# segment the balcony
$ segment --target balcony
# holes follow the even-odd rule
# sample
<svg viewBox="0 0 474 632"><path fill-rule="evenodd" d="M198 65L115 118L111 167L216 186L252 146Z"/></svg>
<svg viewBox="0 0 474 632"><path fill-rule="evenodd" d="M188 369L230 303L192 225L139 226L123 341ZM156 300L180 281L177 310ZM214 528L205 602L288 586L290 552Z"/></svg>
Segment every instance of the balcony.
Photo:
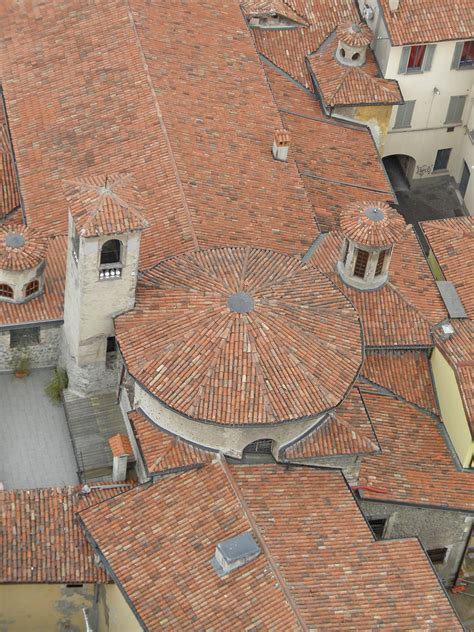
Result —
<svg viewBox="0 0 474 632"><path fill-rule="evenodd" d="M121 278L122 274L122 265L118 263L112 264L101 264L99 268L99 280L106 280L117 279Z"/></svg>

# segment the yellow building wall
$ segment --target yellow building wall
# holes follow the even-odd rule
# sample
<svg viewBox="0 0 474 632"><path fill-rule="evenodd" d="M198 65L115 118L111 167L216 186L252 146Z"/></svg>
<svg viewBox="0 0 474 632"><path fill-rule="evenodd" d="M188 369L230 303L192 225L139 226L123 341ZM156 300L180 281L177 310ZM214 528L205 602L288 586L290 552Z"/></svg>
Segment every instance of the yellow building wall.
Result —
<svg viewBox="0 0 474 632"><path fill-rule="evenodd" d="M383 150L386 137L388 132L392 109L393 106L389 105L378 105L374 106L361 106L355 108L354 119L364 124L370 124L378 129L378 139L376 139L378 148L381 155L383 155Z"/></svg>
<svg viewBox="0 0 474 632"><path fill-rule="evenodd" d="M0 588L0 630L7 632L50 632L81 631L85 630L85 623L82 611L82 607L92 607L94 598L94 584L85 584L81 587L70 588L60 584L2 584Z"/></svg>
<svg viewBox="0 0 474 632"><path fill-rule="evenodd" d="M114 584L101 585L100 591L98 619L98 632L142 632L142 628L117 586Z"/></svg>
<svg viewBox="0 0 474 632"><path fill-rule="evenodd" d="M431 357L431 365L437 394L440 407L441 416L454 448L463 467L469 467L473 457L474 445L469 427L467 417L463 405L461 396L454 371L439 350L435 348Z"/></svg>

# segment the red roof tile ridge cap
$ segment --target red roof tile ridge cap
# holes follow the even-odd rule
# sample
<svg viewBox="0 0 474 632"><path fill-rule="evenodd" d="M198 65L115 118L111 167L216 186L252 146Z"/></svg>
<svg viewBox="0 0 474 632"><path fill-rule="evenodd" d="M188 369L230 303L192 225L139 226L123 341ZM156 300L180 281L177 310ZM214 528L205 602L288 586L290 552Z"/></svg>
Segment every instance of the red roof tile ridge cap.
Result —
<svg viewBox="0 0 474 632"><path fill-rule="evenodd" d="M138 32L131 8L129 0L125 0L125 4L129 20L143 66L146 77L147 84L148 84L159 123L163 133L179 192L188 223L194 247L199 249L199 244L193 223L191 214L184 190L167 130L163 118L160 107L153 84L150 74L148 65L141 41Z"/></svg>
<svg viewBox="0 0 474 632"><path fill-rule="evenodd" d="M232 473L224 456L220 456L219 462L222 468L231 488L239 503L252 529L258 540L263 552L272 571L277 580L282 591L288 603L300 625L305 632L309 632L309 628L304 619L282 573L267 544L258 524L249 507Z"/></svg>

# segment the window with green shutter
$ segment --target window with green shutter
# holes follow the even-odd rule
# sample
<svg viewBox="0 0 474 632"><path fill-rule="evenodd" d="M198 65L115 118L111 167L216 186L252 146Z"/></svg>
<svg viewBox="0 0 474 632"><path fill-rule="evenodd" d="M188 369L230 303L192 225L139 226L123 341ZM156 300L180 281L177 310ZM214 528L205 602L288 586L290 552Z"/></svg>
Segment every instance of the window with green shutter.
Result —
<svg viewBox="0 0 474 632"><path fill-rule="evenodd" d="M471 69L474 65L474 40L470 40L466 41L456 42L451 68L452 69Z"/></svg>
<svg viewBox="0 0 474 632"><path fill-rule="evenodd" d="M462 122L462 116L466 100L465 94L460 96L452 96L450 99L447 113L446 117L445 124L453 124Z"/></svg>
<svg viewBox="0 0 474 632"><path fill-rule="evenodd" d="M406 46L402 49L398 73L400 74L417 73L428 72L431 68L436 45L428 45Z"/></svg>
<svg viewBox="0 0 474 632"><path fill-rule="evenodd" d="M411 126L412 117L416 101L406 101L404 105L399 105L397 111L395 120L393 128L395 129L406 128L410 128Z"/></svg>

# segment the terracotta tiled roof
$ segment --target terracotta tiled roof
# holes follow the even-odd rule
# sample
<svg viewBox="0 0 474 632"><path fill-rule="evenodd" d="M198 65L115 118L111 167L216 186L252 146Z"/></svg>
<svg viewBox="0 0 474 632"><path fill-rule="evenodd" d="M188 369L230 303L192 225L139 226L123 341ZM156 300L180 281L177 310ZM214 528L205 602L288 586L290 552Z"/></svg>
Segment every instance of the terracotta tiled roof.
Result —
<svg viewBox="0 0 474 632"><path fill-rule="evenodd" d="M20 206L20 198L17 184L15 166L11 149L11 142L9 132L5 115L2 107L1 96L0 97L0 219L1 219Z"/></svg>
<svg viewBox="0 0 474 632"><path fill-rule="evenodd" d="M377 452L379 447L359 391L356 386L335 411L331 413L311 431L282 450L282 455L285 460L302 459L325 456L368 453Z"/></svg>
<svg viewBox="0 0 474 632"><path fill-rule="evenodd" d="M439 220L422 222L420 224L446 280L450 281L454 284L465 309L469 317L474 319L474 276L472 272L474 261L474 217L458 217Z"/></svg>
<svg viewBox="0 0 474 632"><path fill-rule="evenodd" d="M286 164L272 159L273 130L282 126L252 40L236 0L193 1L185 5L178 3L111 0L111 2L70 0L65 4L49 3L42 5L41 29L31 12L12 9L2 22L2 35L9 40L2 59L2 72L27 216L30 224L51 233L66 232L67 218L62 181L78 178L83 179L98 173L128 172L134 175L149 225L142 236L141 267L148 267L160 259L199 247L254 244L294 254L304 252L317 234L312 209L291 156ZM72 55L57 55L57 50L70 48L71 36L76 41ZM189 43L192 39L195 44L190 64Z"/></svg>
<svg viewBox="0 0 474 632"><path fill-rule="evenodd" d="M80 487L0 491L0 505L2 509L2 522L3 534L0 558L0 583L90 583L108 581L105 573L95 565L93 552L77 522L75 514L78 510L102 501L122 492L125 488L95 489L86 496L79 495Z"/></svg>
<svg viewBox="0 0 474 632"><path fill-rule="evenodd" d="M318 246L310 260L340 286L356 308L363 324L365 344L370 347L422 346L429 347L433 345L431 328L447 317L447 312L429 268L413 231L409 230L394 247L389 270L389 280L382 288L369 292L356 290L344 284L335 270L342 243L342 233L330 232Z"/></svg>
<svg viewBox="0 0 474 632"><path fill-rule="evenodd" d="M341 230L345 237L361 245L374 247L391 246L400 240L407 228L404 218L393 208L381 201L366 201L361 203L356 202L348 206L341 212L339 221Z"/></svg>
<svg viewBox="0 0 474 632"><path fill-rule="evenodd" d="M364 485L368 485L386 490L384 494L367 491L362 491L364 497L397 502L429 505L474 511L474 482L472 473L458 471L452 455L440 430L440 423L430 415L424 413L411 404L403 402L391 396L377 392L376 387L360 384L361 391L381 447L382 453L373 457L364 457L360 471L359 482Z"/></svg>
<svg viewBox="0 0 474 632"><path fill-rule="evenodd" d="M122 456L126 455L129 456L133 456L133 450L130 443L129 438L123 434L119 433L109 438L108 442L113 456Z"/></svg>
<svg viewBox="0 0 474 632"><path fill-rule="evenodd" d="M473 20L474 16L472 0L456 0L448 3L440 1L424 0L400 0L398 9L394 12L390 12L389 0L379 0L384 14L384 22L387 27L392 44L396 46L407 44L429 43L447 40L464 39L474 38Z"/></svg>
<svg viewBox="0 0 474 632"><path fill-rule="evenodd" d="M370 49L367 50L366 62L361 66L356 67L343 65L335 59L335 52L337 48L337 38L332 35L318 51L308 57L308 62L314 77L317 83L317 87L323 101L329 106L392 104L402 103L403 99L397 82L393 80L385 80L381 75L373 53Z"/></svg>
<svg viewBox="0 0 474 632"><path fill-rule="evenodd" d="M380 385L409 401L437 415L438 411L433 388L428 357L424 351L371 351L367 352L362 370L363 376L372 382Z"/></svg>
<svg viewBox="0 0 474 632"><path fill-rule="evenodd" d="M474 320L452 320L451 324L454 329L454 334L446 340L443 340L438 329L434 335L436 344L451 365L455 371L468 422L474 435Z"/></svg>
<svg viewBox="0 0 474 632"><path fill-rule="evenodd" d="M16 304L0 301L0 325L5 326L36 321L60 320L63 316L65 264L67 245L67 238L63 236L48 238L48 248L46 254L46 267L44 273L44 292L39 296L21 304Z"/></svg>
<svg viewBox="0 0 474 632"><path fill-rule="evenodd" d="M304 629L335 630L369 630L381 626L403 630L462 630L419 543L413 539L402 541L375 541L341 474L319 469L268 465L236 466L216 463L158 479L152 485L141 487L81 512L81 518L88 532L106 558L117 580L148 630L243 629L299 630ZM250 531L262 550L256 559L220 578L210 563L217 544L229 538Z"/></svg>
<svg viewBox="0 0 474 632"><path fill-rule="evenodd" d="M355 200L379 199L390 201L395 199L391 186L370 132L361 126L346 124L327 118L323 113L318 100L308 92L300 88L277 71L266 64L264 66L272 91L286 128L290 131L291 140L290 154L294 157L321 230L329 230L338 226L339 211ZM316 144L314 138L319 139Z"/></svg>
<svg viewBox="0 0 474 632"><path fill-rule="evenodd" d="M360 323L352 306L325 276L294 258L268 250L244 248L206 250L170 259L147 271L139 285L135 310L115 319L117 336L129 372L147 389L168 406L189 417L226 424L246 424L273 423L315 415L335 406L340 402L357 374L361 361Z"/></svg>
<svg viewBox="0 0 474 632"><path fill-rule="evenodd" d="M365 23L349 21L338 25L335 32L337 39L346 43L351 46L360 47L368 46L372 40L372 32Z"/></svg>
<svg viewBox="0 0 474 632"><path fill-rule="evenodd" d="M18 271L34 268L44 260L49 243L48 238L31 228L21 225L12 226L0 226L0 269Z"/></svg>
<svg viewBox="0 0 474 632"><path fill-rule="evenodd" d="M77 180L65 181L64 186L65 194L74 220L77 232L81 235L87 237L112 233L120 233L141 230L147 227L148 223L143 215L143 209L140 205L139 194L129 174L112 174L108 176L97 176Z"/></svg>
<svg viewBox="0 0 474 632"><path fill-rule="evenodd" d="M145 417L141 411L133 411L128 414L147 469L149 474L178 469L210 462L216 457L216 453L198 447L164 431Z"/></svg>
<svg viewBox="0 0 474 632"><path fill-rule="evenodd" d="M274 15L279 15L292 21L299 24L306 25L307 23L303 17L297 13L291 1L285 0L241 0L241 6L246 16L264 17Z"/></svg>
<svg viewBox="0 0 474 632"><path fill-rule="evenodd" d="M340 23L347 21L358 22L360 18L356 4L350 0L300 0L296 0L291 4L310 26L305 27L286 29L251 29L258 51L277 66L285 71L294 79L307 88L312 88L312 83L305 59L307 55L316 51L322 43L335 29Z"/></svg>

